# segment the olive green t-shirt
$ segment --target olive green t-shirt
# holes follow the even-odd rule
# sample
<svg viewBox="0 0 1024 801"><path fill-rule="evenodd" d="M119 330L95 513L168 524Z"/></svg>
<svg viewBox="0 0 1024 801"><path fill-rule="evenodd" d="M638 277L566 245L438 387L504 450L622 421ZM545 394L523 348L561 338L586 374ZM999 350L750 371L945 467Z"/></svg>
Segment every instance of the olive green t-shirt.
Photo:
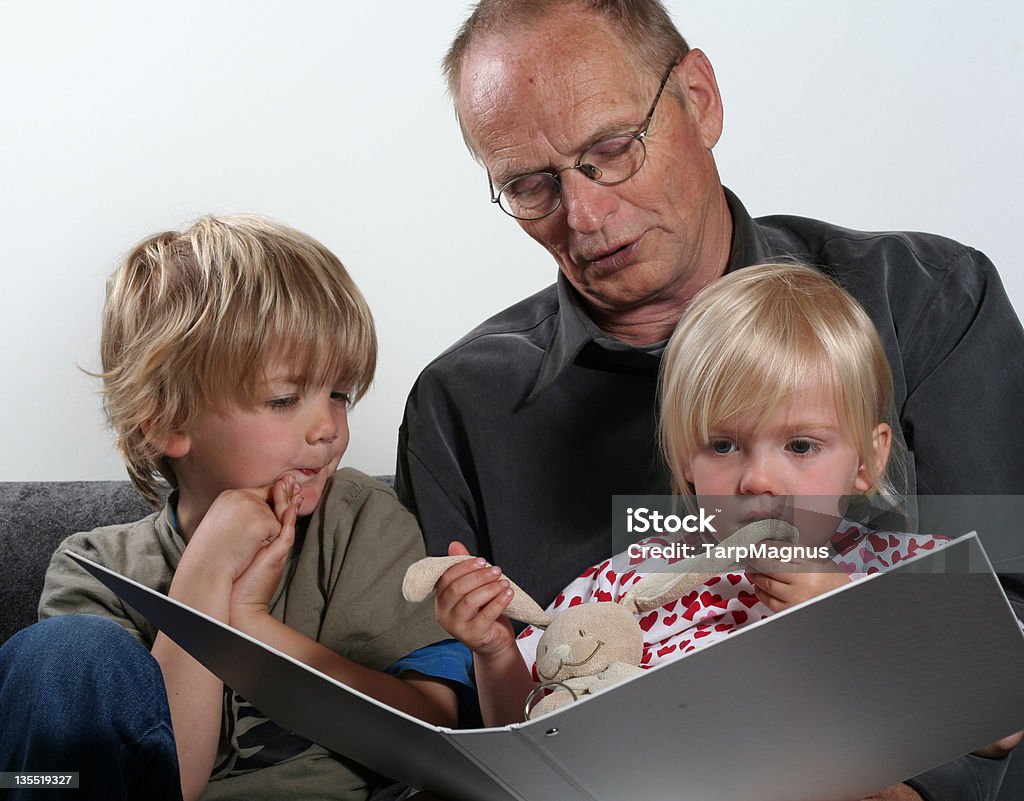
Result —
<svg viewBox="0 0 1024 801"><path fill-rule="evenodd" d="M273 617L349 659L380 670L416 649L449 637L434 621L432 605L407 603L402 597L401 584L407 566L425 555L421 535L414 517L402 507L389 487L349 467L336 472L323 502L305 525L300 525L284 577L270 604ZM278 727L227 687L216 768L202 797L203 801L280 799L362 801L378 778L370 770ZM166 594L186 543L173 531L171 501L160 511L132 524L115 525L72 535L59 546L48 568L39 609L40 619L63 614L95 614L114 619L150 649L155 639L156 628L61 552L70 549Z"/></svg>

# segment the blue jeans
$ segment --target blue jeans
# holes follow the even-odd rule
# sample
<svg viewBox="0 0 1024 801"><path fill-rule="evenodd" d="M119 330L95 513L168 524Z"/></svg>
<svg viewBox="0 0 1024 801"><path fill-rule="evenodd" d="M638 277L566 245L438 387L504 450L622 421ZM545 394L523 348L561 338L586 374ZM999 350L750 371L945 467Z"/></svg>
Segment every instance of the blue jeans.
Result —
<svg viewBox="0 0 1024 801"><path fill-rule="evenodd" d="M98 616L70 615L52 618L22 630L0 647L0 772L79 772L80 790L34 788L8 791L10 799L67 801L72 798L102 799L108 801L131 799L181 800L181 793L176 750L161 668L147 650L115 622Z"/></svg>

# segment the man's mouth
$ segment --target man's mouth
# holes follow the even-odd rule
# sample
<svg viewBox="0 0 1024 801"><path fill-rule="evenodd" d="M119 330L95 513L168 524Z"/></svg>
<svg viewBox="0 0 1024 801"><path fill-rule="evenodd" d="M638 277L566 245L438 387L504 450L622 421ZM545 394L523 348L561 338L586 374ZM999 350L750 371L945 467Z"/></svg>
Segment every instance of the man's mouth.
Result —
<svg viewBox="0 0 1024 801"><path fill-rule="evenodd" d="M616 248L604 252L586 260L591 266L601 270L615 270L627 266L635 261L641 239L636 239Z"/></svg>

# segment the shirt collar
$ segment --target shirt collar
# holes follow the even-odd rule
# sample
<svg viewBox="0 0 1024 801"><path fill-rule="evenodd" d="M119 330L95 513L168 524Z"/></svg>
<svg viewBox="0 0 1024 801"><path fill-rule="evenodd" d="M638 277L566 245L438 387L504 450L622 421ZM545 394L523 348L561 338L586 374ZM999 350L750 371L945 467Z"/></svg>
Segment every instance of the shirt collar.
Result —
<svg viewBox="0 0 1024 801"><path fill-rule="evenodd" d="M556 292L559 311L557 323L553 335L544 352L534 386L526 402L530 403L553 383L575 360L581 349L594 338L597 327L584 311L573 289L559 270L556 280Z"/></svg>
<svg viewBox="0 0 1024 801"><path fill-rule="evenodd" d="M163 507L157 515L154 524L159 535L168 545L169 550L167 552L170 556L172 563L172 567L176 567L185 549L185 543L177 530L177 522L176 509L178 492L175 488L168 496Z"/></svg>
<svg viewBox="0 0 1024 801"><path fill-rule="evenodd" d="M632 346L602 331L589 316L581 304L578 294L560 271L556 280L556 290L559 307L558 321L549 343L544 352L534 385L526 402L530 403L551 386L573 364L585 362L588 367L616 372L656 372L666 342L661 342L645 346Z"/></svg>
<svg viewBox="0 0 1024 801"><path fill-rule="evenodd" d="M546 390L587 350L589 364L603 362L606 369L657 370L665 342L639 347L630 345L601 331L584 309L576 291L560 271L555 282L559 309L558 321L550 341L544 352L535 382L526 402L530 403ZM737 197L729 190L723 187L733 221L731 248L727 271L732 271L746 265L763 261L769 249L763 235Z"/></svg>
<svg viewBox="0 0 1024 801"><path fill-rule="evenodd" d="M768 261L771 253L764 231L755 223L739 199L728 188L722 187L732 219L732 234L729 258L725 272L732 272L743 267Z"/></svg>

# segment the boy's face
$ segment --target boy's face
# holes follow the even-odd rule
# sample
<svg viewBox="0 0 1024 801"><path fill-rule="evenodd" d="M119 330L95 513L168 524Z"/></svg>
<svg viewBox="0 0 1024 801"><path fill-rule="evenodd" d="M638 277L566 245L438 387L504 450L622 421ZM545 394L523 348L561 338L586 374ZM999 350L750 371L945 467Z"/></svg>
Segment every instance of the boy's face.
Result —
<svg viewBox="0 0 1024 801"><path fill-rule="evenodd" d="M186 453L172 461L182 496L191 495L189 502L205 509L225 490L268 486L286 475L294 476L303 497L298 515L308 515L315 509L349 442L347 415L349 399L347 387L329 386L303 391L300 381L290 375L287 366L277 363L271 369L254 404L232 403L203 414L190 429L182 435Z"/></svg>
<svg viewBox="0 0 1024 801"><path fill-rule="evenodd" d="M870 473L840 423L832 393L824 388L806 388L793 394L766 419L756 415L726 421L712 431L708 442L693 455L686 477L704 507L710 500L724 511L718 520L727 524L726 534L758 518L783 518L799 528L801 545L816 546L828 542L844 509L844 497L871 489ZM882 424L875 429L876 453L872 456L882 469L888 454L889 425Z"/></svg>

